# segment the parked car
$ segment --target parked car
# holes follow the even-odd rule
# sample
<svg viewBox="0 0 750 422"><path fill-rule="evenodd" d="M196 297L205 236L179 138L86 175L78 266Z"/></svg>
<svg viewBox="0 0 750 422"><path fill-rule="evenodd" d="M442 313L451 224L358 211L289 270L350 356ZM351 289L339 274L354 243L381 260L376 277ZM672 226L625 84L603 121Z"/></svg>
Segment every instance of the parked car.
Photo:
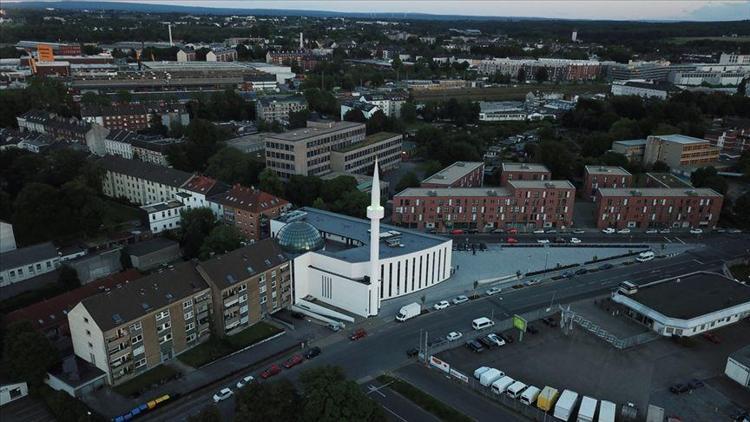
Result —
<svg viewBox="0 0 750 422"><path fill-rule="evenodd" d="M550 240L546 239L541 239L537 240L537 243L540 244L549 244L550 242Z"/></svg>
<svg viewBox="0 0 750 422"><path fill-rule="evenodd" d="M256 379L251 375L249 375L244 377L239 381L237 382L236 387L236 388L241 389L243 388L254 381Z"/></svg>
<svg viewBox="0 0 750 422"><path fill-rule="evenodd" d="M506 343L511 344L514 342L514 338L512 334L506 334L498 333L499 337L503 339L505 342Z"/></svg>
<svg viewBox="0 0 750 422"><path fill-rule="evenodd" d="M542 229L538 229L531 232L534 234L543 234L546 232Z"/></svg>
<svg viewBox="0 0 750 422"><path fill-rule="evenodd" d="M342 328L340 323L333 322L328 324L328 328L332 331L337 332L341 330L341 328Z"/></svg>
<svg viewBox="0 0 750 422"><path fill-rule="evenodd" d="M306 351L304 355L307 360L312 359L317 356L321 354L321 349L318 347L312 347Z"/></svg>
<svg viewBox="0 0 750 422"><path fill-rule="evenodd" d="M628 228L624 228L616 231L618 232L616 233L621 234L628 234L632 231Z"/></svg>
<svg viewBox="0 0 750 422"><path fill-rule="evenodd" d="M660 229L659 232L661 234L667 234L671 233L670 229L666 228L668 229Z"/></svg>
<svg viewBox="0 0 750 422"><path fill-rule="evenodd" d="M450 231L451 236L452 235L460 235L464 234L464 231L460 229L454 229Z"/></svg>
<svg viewBox="0 0 750 422"><path fill-rule="evenodd" d="M505 233L505 230L503 229L495 229L491 232L495 234L500 234Z"/></svg>
<svg viewBox="0 0 750 422"><path fill-rule="evenodd" d="M493 287L484 292L487 294L485 295L491 296L501 292L503 290L499 287Z"/></svg>
<svg viewBox="0 0 750 422"><path fill-rule="evenodd" d="M406 352L407 357L412 358L417 357L419 354L419 350L416 348L410 348L412 349L408 349Z"/></svg>
<svg viewBox="0 0 750 422"><path fill-rule="evenodd" d="M588 271L589 270L585 268L581 268L577 270L576 270L574 274L577 275L582 275L587 273Z"/></svg>
<svg viewBox="0 0 750 422"><path fill-rule="evenodd" d="M441 300L433 305L433 308L436 310L441 310L446 308L449 307L450 303L446 300Z"/></svg>
<svg viewBox="0 0 750 422"><path fill-rule="evenodd" d="M721 343L721 340L719 336L714 333L708 332L704 333L703 332L703 337L707 339L709 341L715 344L717 344Z"/></svg>
<svg viewBox="0 0 750 422"><path fill-rule="evenodd" d="M518 229L516 228L511 228L507 230L508 235L509 234L513 234L514 235L518 233Z"/></svg>
<svg viewBox="0 0 750 422"><path fill-rule="evenodd" d="M303 358L300 354L296 354L283 363L283 366L288 369L289 369L303 362Z"/></svg>
<svg viewBox="0 0 750 422"><path fill-rule="evenodd" d="M467 296L463 295L460 295L458 296L452 300L453 304L456 305L467 302L469 300Z"/></svg>
<svg viewBox="0 0 750 422"><path fill-rule="evenodd" d="M539 332L537 328L535 326L531 325L527 325L527 331L531 334L533 335L538 333Z"/></svg>
<svg viewBox="0 0 750 422"><path fill-rule="evenodd" d="M697 389L702 387L705 385L703 381L695 378L692 378L688 383L690 389Z"/></svg>
<svg viewBox="0 0 750 422"><path fill-rule="evenodd" d="M690 234L693 234L698 235L703 233L703 230L700 228L692 228L694 229L690 229Z"/></svg>
<svg viewBox="0 0 750 422"><path fill-rule="evenodd" d="M557 327L558 325L556 320L552 317L546 317L542 319L542 322L546 325L550 326L551 327Z"/></svg>
<svg viewBox="0 0 750 422"><path fill-rule="evenodd" d="M482 345L488 349L492 349L491 348L496 346L497 345L486 337L481 337L483 338L479 338L478 340Z"/></svg>
<svg viewBox="0 0 750 422"><path fill-rule="evenodd" d="M585 230L581 229L576 229L571 232L574 234L584 234L585 232Z"/></svg>
<svg viewBox="0 0 750 422"><path fill-rule="evenodd" d="M690 389L688 385L683 383L678 383L676 384L675 384L670 387L670 391L674 394L679 394L684 393L689 391Z"/></svg>
<svg viewBox="0 0 750 422"><path fill-rule="evenodd" d="M493 343L497 346L500 347L505 345L505 340L496 334L492 333L488 335L485 338Z"/></svg>
<svg viewBox="0 0 750 422"><path fill-rule="evenodd" d="M220 391L213 395L213 399L214 403L218 403L222 401L230 398L233 394L232 390L229 388L224 388L220 390Z"/></svg>
<svg viewBox="0 0 750 422"><path fill-rule="evenodd" d="M261 373L261 378L266 379L267 379L280 373L281 372L281 368L275 364L273 364L268 368Z"/></svg>
<svg viewBox="0 0 750 422"><path fill-rule="evenodd" d="M524 283L528 286L531 286L537 284L541 282L541 279L531 279L529 280L528 280Z"/></svg>
<svg viewBox="0 0 750 422"><path fill-rule="evenodd" d="M365 330L361 328L360 328L356 330L349 336L350 340L355 341L364 338L367 334Z"/></svg>
<svg viewBox="0 0 750 422"><path fill-rule="evenodd" d="M616 233L616 230L613 228L606 228L602 230L602 233L607 234L612 234Z"/></svg>
<svg viewBox="0 0 750 422"><path fill-rule="evenodd" d="M563 278L572 278L574 277L574 273L571 271L565 271L559 275Z"/></svg>
<svg viewBox="0 0 750 422"><path fill-rule="evenodd" d="M447 340L450 341L455 341L461 338L463 333L454 331L455 332L450 332L446 337Z"/></svg>
<svg viewBox="0 0 750 422"><path fill-rule="evenodd" d="M549 229L545 231L545 233L552 234L556 234L557 232L557 230L555 229Z"/></svg>
<svg viewBox="0 0 750 422"><path fill-rule="evenodd" d="M476 353L481 353L484 349L481 344L477 341L475 340L471 340L466 343L466 347Z"/></svg>
<svg viewBox="0 0 750 422"><path fill-rule="evenodd" d="M647 234L657 234L659 231L656 229L649 229L644 232Z"/></svg>
<svg viewBox="0 0 750 422"><path fill-rule="evenodd" d="M509 237L506 239L506 243L511 244L517 244L518 242L517 238Z"/></svg>
<svg viewBox="0 0 750 422"><path fill-rule="evenodd" d="M582 241L578 238L574 237L570 239L570 243L575 244L580 244L581 242Z"/></svg>
<svg viewBox="0 0 750 422"><path fill-rule="evenodd" d="M564 243L566 243L566 239L558 236L554 240L554 242L559 244Z"/></svg>
<svg viewBox="0 0 750 422"><path fill-rule="evenodd" d="M614 265L609 263L605 263L599 267L598 266L599 270L606 270L610 269L614 267Z"/></svg>

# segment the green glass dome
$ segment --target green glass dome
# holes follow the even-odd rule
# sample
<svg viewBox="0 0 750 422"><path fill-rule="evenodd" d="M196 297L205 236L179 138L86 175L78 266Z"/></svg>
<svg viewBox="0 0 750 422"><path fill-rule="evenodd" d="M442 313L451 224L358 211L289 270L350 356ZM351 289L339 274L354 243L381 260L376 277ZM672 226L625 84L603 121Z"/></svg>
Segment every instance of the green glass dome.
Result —
<svg viewBox="0 0 750 422"><path fill-rule="evenodd" d="M303 221L294 221L283 226L279 231L277 235L277 240L281 248L286 252L292 254L301 254L309 251L313 251L322 249L324 245L324 241L319 231L315 227L308 223Z"/></svg>

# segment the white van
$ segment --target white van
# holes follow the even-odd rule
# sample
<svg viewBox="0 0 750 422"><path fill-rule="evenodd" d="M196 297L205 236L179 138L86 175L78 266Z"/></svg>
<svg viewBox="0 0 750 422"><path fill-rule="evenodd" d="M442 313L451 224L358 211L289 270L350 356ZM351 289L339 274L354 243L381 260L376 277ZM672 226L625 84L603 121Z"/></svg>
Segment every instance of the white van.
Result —
<svg viewBox="0 0 750 422"><path fill-rule="evenodd" d="M509 386L510 386L516 381L509 376L505 376L492 383L491 388L492 392L499 395L505 392Z"/></svg>
<svg viewBox="0 0 750 422"><path fill-rule="evenodd" d="M477 330L481 330L495 325L494 321L488 318L484 317L480 317L480 318L475 319L472 321L472 325L473 329Z"/></svg>
<svg viewBox="0 0 750 422"><path fill-rule="evenodd" d="M535 403L539 395L541 390L534 386L529 386L524 391L520 397L520 401L527 406Z"/></svg>
<svg viewBox="0 0 750 422"><path fill-rule="evenodd" d="M527 386L526 384L520 381L517 381L507 388L506 393L508 396L514 399L518 399L524 390Z"/></svg>
<svg viewBox="0 0 750 422"><path fill-rule="evenodd" d="M478 368L474 371L474 378L479 379L482 374L483 373L490 369L490 367L483 366Z"/></svg>
<svg viewBox="0 0 750 422"><path fill-rule="evenodd" d="M654 259L656 254L652 251L646 251L641 253L640 253L636 259L639 262L646 262Z"/></svg>

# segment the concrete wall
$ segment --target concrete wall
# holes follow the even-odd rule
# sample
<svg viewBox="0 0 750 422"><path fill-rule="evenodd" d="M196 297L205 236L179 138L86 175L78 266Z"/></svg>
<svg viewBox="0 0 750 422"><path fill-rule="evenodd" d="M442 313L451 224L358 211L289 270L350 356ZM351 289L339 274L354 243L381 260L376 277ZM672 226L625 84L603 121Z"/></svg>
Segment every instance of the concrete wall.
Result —
<svg viewBox="0 0 750 422"><path fill-rule="evenodd" d="M85 256L66 263L76 270L81 284L86 284L92 281L121 271L122 267L120 259L120 254L121 248L116 248L111 250Z"/></svg>

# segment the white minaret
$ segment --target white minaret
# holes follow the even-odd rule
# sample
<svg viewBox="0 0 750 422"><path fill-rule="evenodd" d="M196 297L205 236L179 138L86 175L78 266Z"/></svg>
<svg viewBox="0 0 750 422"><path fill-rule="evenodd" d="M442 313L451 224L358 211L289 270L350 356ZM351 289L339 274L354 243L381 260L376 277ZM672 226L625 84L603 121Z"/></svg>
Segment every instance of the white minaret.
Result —
<svg viewBox="0 0 750 422"><path fill-rule="evenodd" d="M299 49L302 50L304 49L303 34L301 31L299 34Z"/></svg>
<svg viewBox="0 0 750 422"><path fill-rule="evenodd" d="M170 45L170 46L174 46L172 35L171 24L171 22L168 26L169 39Z"/></svg>
<svg viewBox="0 0 750 422"><path fill-rule="evenodd" d="M371 220L370 237L370 282L369 315L377 315L380 303L380 291L379 266L380 221L384 215L384 209L380 204L380 193L378 164L377 159L375 160L371 195L371 205L367 207L367 217Z"/></svg>

